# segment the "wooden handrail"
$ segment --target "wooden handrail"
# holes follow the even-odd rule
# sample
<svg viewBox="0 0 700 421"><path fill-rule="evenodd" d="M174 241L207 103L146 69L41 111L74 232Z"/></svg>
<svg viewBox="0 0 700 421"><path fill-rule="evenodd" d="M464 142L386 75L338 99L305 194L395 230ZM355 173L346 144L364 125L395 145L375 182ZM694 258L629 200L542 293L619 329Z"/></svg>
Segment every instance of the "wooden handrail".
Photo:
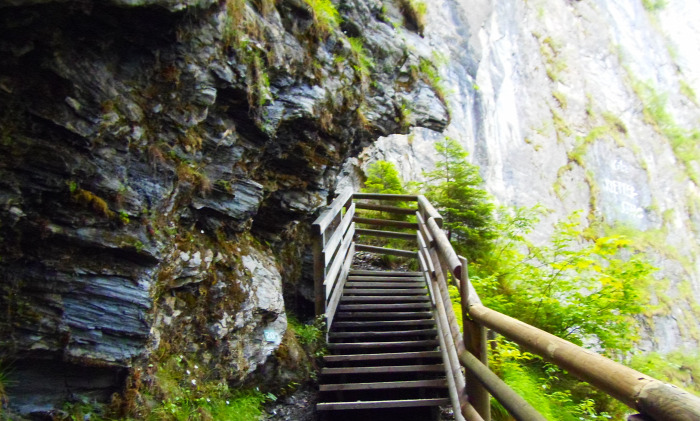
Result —
<svg viewBox="0 0 700 421"><path fill-rule="evenodd" d="M583 348L518 320L502 314L480 304L471 304L468 313L477 321L568 371L580 379L590 383L629 406L660 421L700 420L700 398L671 385L662 382L591 351Z"/></svg>
<svg viewBox="0 0 700 421"><path fill-rule="evenodd" d="M314 274L317 314L325 314L330 326L355 250L417 258L427 279L432 303L439 329L438 335L446 364L450 395L456 414L461 413L467 421L490 420L489 391L518 420L543 420L544 418L494 374L487 366L485 328L491 329L609 394L650 419L658 421L700 421L700 398L678 388L665 383L508 316L484 306L468 278L466 260L456 254L442 228L442 218L424 196L359 193L345 193L338 198L315 221L312 228L312 240L314 255ZM364 235L412 240L418 244L417 252L356 244L353 238L355 232ZM463 312L464 336L459 331L447 288L448 272L452 274L459 287ZM355 208L416 215L416 223L382 219L358 218L353 212ZM418 201L418 211L382 205L351 204L354 199L408 201ZM416 229L416 234L354 228L355 223ZM467 370L466 383L457 369L457 360ZM342 207L349 209L343 216Z"/></svg>
<svg viewBox="0 0 700 421"><path fill-rule="evenodd" d="M380 200L403 201L417 201L419 196L413 195L389 194L370 193L353 193L353 199L365 199Z"/></svg>

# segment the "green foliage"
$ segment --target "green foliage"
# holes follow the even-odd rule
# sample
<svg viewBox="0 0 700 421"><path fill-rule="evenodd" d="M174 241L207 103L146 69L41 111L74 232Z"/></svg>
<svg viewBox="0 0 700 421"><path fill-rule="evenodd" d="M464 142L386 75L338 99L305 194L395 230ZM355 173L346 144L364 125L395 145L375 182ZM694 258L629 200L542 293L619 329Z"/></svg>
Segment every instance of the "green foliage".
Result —
<svg viewBox="0 0 700 421"><path fill-rule="evenodd" d="M662 10L667 6L668 2L668 0L642 0L642 4L643 6L647 11L654 12Z"/></svg>
<svg viewBox="0 0 700 421"><path fill-rule="evenodd" d="M495 233L492 228L492 216L493 206L489 201L488 193L481 188L482 180L477 166L470 164L467 160L468 153L454 140L450 138L445 138L443 143L437 143L436 148L439 158L434 171L424 173L428 181L425 185L426 196L433 203L444 218L444 227L448 233L448 237L453 243L455 250L472 261L487 253Z"/></svg>
<svg viewBox="0 0 700 421"><path fill-rule="evenodd" d="M364 47L363 39L356 37L347 37L351 48L351 53L353 61L353 68L360 82L363 93L369 88L371 70L374 66L374 62L368 55Z"/></svg>
<svg viewBox="0 0 700 421"><path fill-rule="evenodd" d="M485 305L579 345L596 344L605 354L616 355L629 351L638 335L638 328L634 317L643 311L647 287L655 270L642 255L631 250L629 241L623 236L601 237L592 242L585 241L577 213L558 224L549 245L539 246L529 243L525 238L536 222L533 209L502 210L498 214L497 225L500 234L495 243L494 251L472 277Z"/></svg>
<svg viewBox="0 0 700 421"><path fill-rule="evenodd" d="M288 314L288 329L290 329L301 345L305 346L315 357L319 357L325 355L327 351L325 337L325 322L322 316L314 320L314 322L310 324L302 324L295 316Z"/></svg>
<svg viewBox="0 0 700 421"><path fill-rule="evenodd" d="M439 74L438 67L439 64L445 62L444 58L435 54L432 61L425 58L421 57L418 70L423 80L433 88L436 94L441 101L447 104L447 98L446 100L447 91L444 82Z"/></svg>
<svg viewBox="0 0 700 421"><path fill-rule="evenodd" d="M543 415L546 419L560 421L599 420L606 420L614 418L609 414L599 409L599 402L589 397L581 396L576 389L579 384L585 388L586 384L576 382L554 365L546 363L539 357L528 352L522 352L516 344L506 340L502 336L490 342L489 366L516 392L521 396ZM495 421L512 419L498 402L492 399L492 416ZM623 416L624 411L623 407L614 405L612 409L620 413L615 415Z"/></svg>
<svg viewBox="0 0 700 421"><path fill-rule="evenodd" d="M154 397L159 398L159 403L151 410L143 409L148 414L144 418L150 420L207 420L216 419L242 421L257 419L262 413L262 404L267 401L276 399L275 395L263 393L257 389L245 389L233 390L224 382L207 380L211 377L206 369L189 360L183 356L175 356L159 365L155 374L158 387Z"/></svg>
<svg viewBox="0 0 700 421"><path fill-rule="evenodd" d="M632 356L628 366L662 381L677 385L700 396L700 385L697 381L700 376L700 352L697 350L678 350L665 355L654 353Z"/></svg>
<svg viewBox="0 0 700 421"><path fill-rule="evenodd" d="M367 178L365 182L365 187L361 190L366 193L397 194L404 194L405 192L401 178L394 164L386 161L377 161L369 166L366 172Z"/></svg>
<svg viewBox="0 0 700 421"><path fill-rule="evenodd" d="M313 13L314 21L321 34L329 34L332 32L337 31L342 20L338 11L330 0L304 0L307 5L309 5Z"/></svg>
<svg viewBox="0 0 700 421"><path fill-rule="evenodd" d="M470 272L472 281L485 305L579 345L592 348L611 357L621 357L629 352L638 336L638 326L634 317L645 311L646 293L654 269L642 254L631 249L629 240L621 236L610 236L588 240L580 225L578 212L557 225L548 245L536 245L527 240L543 211L539 208L499 209L495 223L498 233L491 253L479 262L473 263ZM500 336L491 345L491 368L549 420L589 420L620 419L626 410L611 398L533 355L523 351ZM502 408L494 404L494 419L508 419Z"/></svg>

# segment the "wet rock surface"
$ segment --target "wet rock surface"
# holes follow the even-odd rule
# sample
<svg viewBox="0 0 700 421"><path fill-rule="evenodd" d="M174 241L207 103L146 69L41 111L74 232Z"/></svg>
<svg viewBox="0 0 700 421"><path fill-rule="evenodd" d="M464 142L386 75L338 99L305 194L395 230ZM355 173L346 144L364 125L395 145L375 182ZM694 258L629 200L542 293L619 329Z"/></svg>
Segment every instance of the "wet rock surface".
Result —
<svg viewBox="0 0 700 421"><path fill-rule="evenodd" d="M224 379L241 382L278 347L286 328L285 301L304 309L305 292L302 272L307 224L332 193L340 162L381 135L406 131L411 124L440 130L449 122L445 107L424 79L412 77L421 56L408 47L407 38L418 37L379 18L382 3L372 0L342 1L337 4L343 19L343 27L322 30L306 2L281 1L268 11L243 1L239 9L221 1L159 0L63 1L13 0L0 6L0 119L0 309L0 357L20 361L29 359L102 368L118 388L123 370L146 364L151 356L181 352L205 362ZM349 36L363 40L362 52L353 51ZM408 116L402 110L413 101L418 105ZM44 402L58 404L60 392ZM41 375L28 365L26 376ZM32 412L31 405L22 404L22 412Z"/></svg>

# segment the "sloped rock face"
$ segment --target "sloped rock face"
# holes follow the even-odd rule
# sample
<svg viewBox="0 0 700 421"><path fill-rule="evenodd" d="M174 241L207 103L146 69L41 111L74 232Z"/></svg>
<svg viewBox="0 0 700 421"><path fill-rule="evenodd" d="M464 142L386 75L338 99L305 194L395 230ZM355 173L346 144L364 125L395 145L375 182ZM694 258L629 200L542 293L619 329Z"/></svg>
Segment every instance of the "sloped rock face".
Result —
<svg viewBox="0 0 700 421"><path fill-rule="evenodd" d="M659 270L648 311L642 321L645 336L639 345L642 350L668 352L676 349L695 348L700 341L700 242L698 170L700 166L697 130L700 120L697 94L700 90L700 49L695 41L700 35L694 16L700 12L698 2L681 0L667 3L661 10L646 10L640 0L591 1L538 1L440 0L429 2L426 37L448 60L441 74L452 91L448 96L453 120L444 133L463 144L473 162L481 167L486 187L500 204L520 206L544 205L549 211L535 233L534 241L547 241L554 223L581 209L584 223L601 233L626 233L638 248L649 253ZM433 143L444 135L419 128L409 136L395 135L380 139L354 162L348 161L345 173L350 175L379 158L395 162L406 180L419 178L423 170L434 168Z"/></svg>
<svg viewBox="0 0 700 421"><path fill-rule="evenodd" d="M0 5L0 110L0 235L2 239L0 269L0 350L2 357L17 360L15 375L40 379L47 360L55 369L40 390L10 389L10 404L27 412L48 409L70 393L64 373L98 371L103 396L119 385L125 368L143 363L154 355L184 353L205 362L221 377L241 381L272 353L286 329L284 290L287 301L304 308L302 273L307 223L333 190L339 163L379 136L404 131L409 124L441 129L447 124L447 111L430 86L412 74L419 60L393 26L380 20L380 1L340 1L343 28L320 29L315 13L304 1L281 1L271 10L259 10L244 2L172 0L54 1L14 0ZM407 117L400 112L408 100L424 105ZM363 50L353 50L348 36L363 40Z"/></svg>

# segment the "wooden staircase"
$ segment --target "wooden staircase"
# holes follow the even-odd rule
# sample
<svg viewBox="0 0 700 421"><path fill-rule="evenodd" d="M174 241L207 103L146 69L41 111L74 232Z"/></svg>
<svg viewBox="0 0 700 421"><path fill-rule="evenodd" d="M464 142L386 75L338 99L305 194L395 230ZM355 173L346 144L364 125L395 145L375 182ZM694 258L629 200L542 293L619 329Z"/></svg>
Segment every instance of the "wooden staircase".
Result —
<svg viewBox="0 0 700 421"><path fill-rule="evenodd" d="M399 272L352 270L349 274L334 318L328 334L328 347L330 355L324 357L325 367L321 370L319 402L317 406L321 419L346 420L375 419L403 421L437 419L437 406L450 405L444 367L437 337L437 329L425 278L421 272Z"/></svg>

